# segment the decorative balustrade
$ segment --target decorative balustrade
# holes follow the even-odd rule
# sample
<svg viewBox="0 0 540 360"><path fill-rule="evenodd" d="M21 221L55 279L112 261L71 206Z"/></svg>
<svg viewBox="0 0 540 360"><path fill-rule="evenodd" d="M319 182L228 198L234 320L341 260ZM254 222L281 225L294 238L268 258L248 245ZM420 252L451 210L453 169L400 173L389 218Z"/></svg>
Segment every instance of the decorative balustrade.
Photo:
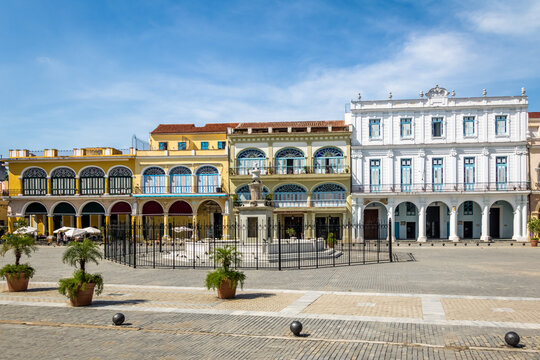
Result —
<svg viewBox="0 0 540 360"><path fill-rule="evenodd" d="M356 193L414 193L437 192L476 192L505 191L526 191L531 189L530 182L508 182L504 183L496 182L492 182L486 183L479 182L475 183L456 183L434 184L423 184L419 183L405 184L377 184L353 185L352 191Z"/></svg>

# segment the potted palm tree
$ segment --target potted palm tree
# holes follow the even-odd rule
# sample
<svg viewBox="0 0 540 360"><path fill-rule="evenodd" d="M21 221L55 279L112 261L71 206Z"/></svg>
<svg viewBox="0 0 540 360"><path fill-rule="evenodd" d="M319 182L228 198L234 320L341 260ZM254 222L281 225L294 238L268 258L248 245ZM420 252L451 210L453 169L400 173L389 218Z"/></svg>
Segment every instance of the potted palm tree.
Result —
<svg viewBox="0 0 540 360"><path fill-rule="evenodd" d="M296 233L295 229L293 228L289 228L285 231L286 233L291 239L295 237Z"/></svg>
<svg viewBox="0 0 540 360"><path fill-rule="evenodd" d="M230 269L230 268L233 263L236 267L241 259L241 252L240 254L234 246L226 246L222 248L214 248L210 259L214 260L219 266L217 269L207 274L205 282L207 289L217 289L218 298L223 299L230 299L235 297L236 289L239 283L242 288L246 277L244 273Z"/></svg>
<svg viewBox="0 0 540 360"><path fill-rule="evenodd" d="M94 290L98 296L103 290L103 279L101 274L90 274L86 272L86 264L92 262L98 265L98 260L102 259L102 254L97 245L86 237L82 242L73 242L69 243L67 248L63 255L63 262L73 266L79 269L74 272L73 277L69 278L60 279L58 291L63 295L69 297L72 306L89 306L92 302Z"/></svg>
<svg viewBox="0 0 540 360"><path fill-rule="evenodd" d="M528 227L531 232L531 238L530 243L531 241L531 246L536 247L538 243L538 239L540 232L540 219L536 218L532 217L534 218L529 219L528 223Z"/></svg>
<svg viewBox="0 0 540 360"><path fill-rule="evenodd" d="M14 254L15 258L15 264L8 264L0 269L0 277L5 277L10 292L27 291L29 280L34 274L35 270L29 264L20 264L20 260L23 254L29 257L32 252L36 251L35 240L33 237L26 235L8 234L2 237L4 241L1 248L0 253L3 256L11 250Z"/></svg>
<svg viewBox="0 0 540 360"><path fill-rule="evenodd" d="M330 248L334 248L334 246L337 242L337 240L334 234L335 233L330 232L328 235L327 240L327 246Z"/></svg>

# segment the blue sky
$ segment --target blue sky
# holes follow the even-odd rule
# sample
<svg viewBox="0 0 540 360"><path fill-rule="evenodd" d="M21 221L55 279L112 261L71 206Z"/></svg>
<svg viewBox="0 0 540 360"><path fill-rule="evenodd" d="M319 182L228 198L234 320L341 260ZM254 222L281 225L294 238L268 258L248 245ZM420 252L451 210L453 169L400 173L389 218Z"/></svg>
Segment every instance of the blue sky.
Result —
<svg viewBox="0 0 540 360"><path fill-rule="evenodd" d="M344 105L360 91L364 99L386 98L390 90L396 98L416 98L420 90L427 91L436 84L456 91L457 96L480 96L484 87L490 95L519 95L521 87L526 87L531 111L540 111L540 1L494 1L264 1L120 1L27 1L0 2L0 155L7 156L9 149L71 148L89 146L129 147L132 133L144 138L160 123L194 123L200 125L210 122L277 121L344 119Z"/></svg>

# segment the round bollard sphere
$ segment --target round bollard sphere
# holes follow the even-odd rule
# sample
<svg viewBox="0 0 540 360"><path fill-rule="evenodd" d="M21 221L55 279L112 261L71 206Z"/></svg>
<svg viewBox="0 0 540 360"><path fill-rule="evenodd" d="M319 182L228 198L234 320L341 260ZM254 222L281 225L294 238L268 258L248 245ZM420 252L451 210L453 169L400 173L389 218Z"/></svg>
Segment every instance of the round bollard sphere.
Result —
<svg viewBox="0 0 540 360"><path fill-rule="evenodd" d="M303 325L298 321L293 321L290 326L290 329L292 333L296 336L299 336L303 328Z"/></svg>
<svg viewBox="0 0 540 360"><path fill-rule="evenodd" d="M114 325L118 325L116 326L122 325L125 320L125 316L121 313L117 313L113 316L112 320Z"/></svg>
<svg viewBox="0 0 540 360"><path fill-rule="evenodd" d="M511 331L511 332L506 333L505 338L506 343L511 346L515 347L519 345L520 339L519 335L515 332Z"/></svg>

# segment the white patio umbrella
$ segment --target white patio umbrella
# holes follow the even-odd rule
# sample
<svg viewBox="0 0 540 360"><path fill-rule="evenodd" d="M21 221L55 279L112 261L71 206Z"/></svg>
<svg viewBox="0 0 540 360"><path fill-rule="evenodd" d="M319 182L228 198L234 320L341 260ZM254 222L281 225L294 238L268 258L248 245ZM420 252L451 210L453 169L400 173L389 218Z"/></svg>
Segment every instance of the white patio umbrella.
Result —
<svg viewBox="0 0 540 360"><path fill-rule="evenodd" d="M87 233L85 234L94 235L100 235L101 233L102 232L98 229L93 227L88 227L81 229L83 230Z"/></svg>
<svg viewBox="0 0 540 360"><path fill-rule="evenodd" d="M58 229L53 231L54 234L66 232L69 230L73 229L75 228L69 227L62 227Z"/></svg>
<svg viewBox="0 0 540 360"><path fill-rule="evenodd" d="M176 227L175 226L174 231L178 233L183 232L191 232L194 230L188 227L182 226L179 227Z"/></svg>
<svg viewBox="0 0 540 360"><path fill-rule="evenodd" d="M20 228L15 231L14 230L14 234L31 234L37 232L37 228L35 228L30 226L26 226Z"/></svg>
<svg viewBox="0 0 540 360"><path fill-rule="evenodd" d="M66 231L65 233L67 237L71 237L71 238L80 236L84 236L86 233L86 231L82 229L71 228L71 229Z"/></svg>

